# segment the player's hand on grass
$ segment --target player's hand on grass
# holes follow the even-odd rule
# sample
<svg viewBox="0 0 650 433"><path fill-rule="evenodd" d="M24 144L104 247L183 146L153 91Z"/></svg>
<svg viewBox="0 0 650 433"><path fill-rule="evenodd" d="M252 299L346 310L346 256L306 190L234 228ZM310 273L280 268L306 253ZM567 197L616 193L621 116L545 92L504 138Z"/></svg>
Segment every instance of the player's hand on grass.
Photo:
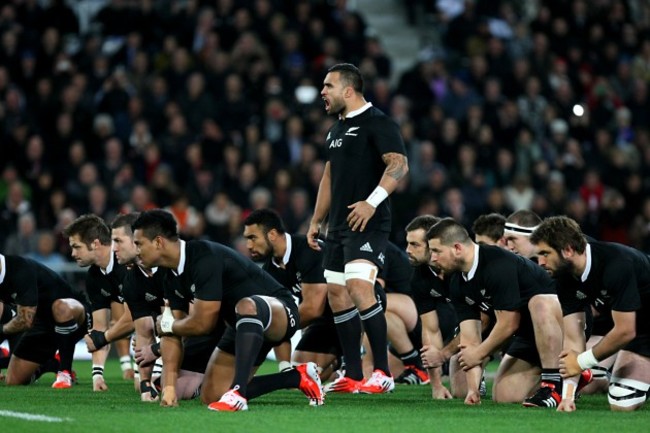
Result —
<svg viewBox="0 0 650 433"><path fill-rule="evenodd" d="M348 206L351 210L347 217L348 224L352 231L358 231L363 232L368 222L374 214L376 209L366 201L360 201Z"/></svg>
<svg viewBox="0 0 650 433"><path fill-rule="evenodd" d="M164 386L162 394L160 401L160 405L164 407L177 407L178 403L175 388L172 386Z"/></svg>
<svg viewBox="0 0 650 433"><path fill-rule="evenodd" d="M480 396L479 391L468 391L468 393L465 399L464 404L469 405L479 405L481 404L481 400Z"/></svg>
<svg viewBox="0 0 650 433"><path fill-rule="evenodd" d="M565 398L560 403L557 408L558 413L559 412L571 412L576 411L576 407L575 400L571 399Z"/></svg>
<svg viewBox="0 0 650 433"><path fill-rule="evenodd" d="M448 389L444 386L434 386L432 389L432 398L436 400L449 399L453 399L453 397Z"/></svg>
<svg viewBox="0 0 650 433"><path fill-rule="evenodd" d="M100 392L107 391L108 387L103 377L99 376L95 376L93 379L93 391L96 392Z"/></svg>
<svg viewBox="0 0 650 433"><path fill-rule="evenodd" d="M583 371L577 361L577 352L572 350L565 350L560 353L560 362L559 360L560 373L564 379L565 378L579 375Z"/></svg>

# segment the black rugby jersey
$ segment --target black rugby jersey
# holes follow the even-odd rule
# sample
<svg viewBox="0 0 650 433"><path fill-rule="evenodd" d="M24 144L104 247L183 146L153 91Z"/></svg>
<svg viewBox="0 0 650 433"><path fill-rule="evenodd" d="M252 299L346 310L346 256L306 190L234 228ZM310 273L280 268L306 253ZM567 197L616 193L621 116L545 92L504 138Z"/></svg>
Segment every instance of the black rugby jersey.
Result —
<svg viewBox="0 0 650 433"><path fill-rule="evenodd" d="M313 284L326 283L324 276L324 270L322 265L323 257L323 252L314 250L308 246L306 235L294 235L286 234L287 242L287 250L285 254L286 263L283 268L274 262L273 257L266 258L262 268L267 272L285 287L291 290L293 295L302 301L302 283Z"/></svg>
<svg viewBox="0 0 650 433"><path fill-rule="evenodd" d="M65 298L73 298L86 303L81 293L75 292L72 288L64 279L51 269L33 260L19 256L9 255L5 256L0 254L0 262L2 266L0 273L0 300L7 305L18 305L32 307L37 307L36 316L51 316L51 307L54 300Z"/></svg>
<svg viewBox="0 0 650 433"><path fill-rule="evenodd" d="M589 241L587 252L587 268L580 278L581 284L575 284L575 280L571 281L565 278L559 280L558 292L565 314L583 311L585 306L590 303L599 311L606 313L611 310L625 312L635 311L639 310L650 301L650 258L642 252L630 247L621 244L595 241Z"/></svg>
<svg viewBox="0 0 650 433"><path fill-rule="evenodd" d="M98 265L90 265L86 279L86 288L93 312L102 309L110 308L112 302L123 303L124 299L122 293L122 288L124 279L128 271L125 265L120 265L117 261L113 253L111 251L111 258L105 273Z"/></svg>
<svg viewBox="0 0 650 433"><path fill-rule="evenodd" d="M437 310L440 304L446 304L450 302L449 294L448 279L443 280L439 278L431 267L427 265L421 265L414 268L411 280L411 287L415 304L419 315L422 315Z"/></svg>
<svg viewBox="0 0 650 433"><path fill-rule="evenodd" d="M181 259L178 268L167 273L164 286L165 296L170 302L171 308L188 312L190 303L195 299L207 301L221 301L219 318L232 326L236 322L235 307L240 299L254 295L263 295L281 299L287 303L294 302L290 290L284 287L254 262L228 247L219 243L203 240L181 241Z"/></svg>
<svg viewBox="0 0 650 433"><path fill-rule="evenodd" d="M413 274L413 268L410 263L406 252L393 243L389 241L386 246L384 265L378 276L385 281L385 288L386 293L399 293L412 296L411 283L411 278Z"/></svg>
<svg viewBox="0 0 650 433"><path fill-rule="evenodd" d="M169 270L162 268L156 268L151 276L147 275L139 266L135 266L128 271L123 283L123 293L124 299L130 309L133 321L143 317L150 317L161 313L161 308L164 304L164 293L163 286L165 275Z"/></svg>
<svg viewBox="0 0 650 433"><path fill-rule="evenodd" d="M556 294L555 282L544 269L530 260L495 246L480 245L477 249L477 255L478 263L475 270L467 274L456 272L450 277L450 289L452 301L457 312L459 321L470 320L480 320L480 311L498 310L515 311L526 308L529 300L537 294Z"/></svg>
<svg viewBox="0 0 650 433"><path fill-rule="evenodd" d="M330 164L331 186L331 201L329 213L329 231L336 231L350 229L346 220L350 210L346 207L356 202L365 200L377 186L386 168L381 155L388 153L406 154L405 146L396 123L377 108L371 106L357 115L336 122L328 132L326 139L327 154ZM366 226L367 231L376 230L390 232L391 224L390 204L388 198L378 206L375 213Z"/></svg>

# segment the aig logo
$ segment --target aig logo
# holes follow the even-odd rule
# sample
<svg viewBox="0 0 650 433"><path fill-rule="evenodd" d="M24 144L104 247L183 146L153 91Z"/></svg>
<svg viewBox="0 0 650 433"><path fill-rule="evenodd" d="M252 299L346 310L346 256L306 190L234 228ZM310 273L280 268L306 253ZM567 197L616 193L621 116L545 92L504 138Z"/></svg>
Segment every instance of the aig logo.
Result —
<svg viewBox="0 0 650 433"><path fill-rule="evenodd" d="M342 145L342 139L336 139L331 141L329 147L330 149L335 148L340 148Z"/></svg>

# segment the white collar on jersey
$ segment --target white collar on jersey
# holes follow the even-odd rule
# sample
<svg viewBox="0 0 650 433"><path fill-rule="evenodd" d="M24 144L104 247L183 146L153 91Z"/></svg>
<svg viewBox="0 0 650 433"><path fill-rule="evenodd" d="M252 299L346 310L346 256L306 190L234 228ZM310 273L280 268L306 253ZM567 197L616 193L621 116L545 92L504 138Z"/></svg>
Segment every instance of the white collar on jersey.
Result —
<svg viewBox="0 0 650 433"><path fill-rule="evenodd" d="M140 271L146 278L150 278L157 272L158 268L159 267L154 267L150 269L151 275L151 276L140 266L139 265L137 266Z"/></svg>
<svg viewBox="0 0 650 433"><path fill-rule="evenodd" d="M345 117L345 119L352 118L359 115L371 107L372 107L372 102L368 102L360 108L356 110L349 112ZM343 119L344 118L340 115L339 114L339 119Z"/></svg>
<svg viewBox="0 0 650 433"><path fill-rule="evenodd" d="M100 267L100 271L105 275L106 275L112 272L114 266L115 258L113 251L111 247L111 252L110 256L109 263L105 270Z"/></svg>
<svg viewBox="0 0 650 433"><path fill-rule="evenodd" d="M178 242L180 242L180 253L179 264L176 270L172 270L177 276L181 275L184 271L184 269L186 261L186 242L182 239Z"/></svg>
<svg viewBox="0 0 650 433"><path fill-rule="evenodd" d="M0 255L0 264L1 268L0 273L0 284L3 283L6 275L6 263L5 256L1 254Z"/></svg>
<svg viewBox="0 0 650 433"><path fill-rule="evenodd" d="M585 282L587 279L589 275L592 265L592 255L591 248L589 243L587 243L585 251L586 259L586 264L585 269L582 275L581 276L581 282Z"/></svg>
<svg viewBox="0 0 650 433"><path fill-rule="evenodd" d="M472 266L469 271L468 273L462 273L462 276L465 281L469 281L474 277L478 267L479 259L479 245L475 243L474 244L474 257Z"/></svg>
<svg viewBox="0 0 650 433"><path fill-rule="evenodd" d="M289 261L292 249L292 240L291 236L287 233L284 234L286 241L286 250L282 260L282 264L278 264L273 256L271 262L272 260L273 265L279 268L282 266L280 265L286 265Z"/></svg>

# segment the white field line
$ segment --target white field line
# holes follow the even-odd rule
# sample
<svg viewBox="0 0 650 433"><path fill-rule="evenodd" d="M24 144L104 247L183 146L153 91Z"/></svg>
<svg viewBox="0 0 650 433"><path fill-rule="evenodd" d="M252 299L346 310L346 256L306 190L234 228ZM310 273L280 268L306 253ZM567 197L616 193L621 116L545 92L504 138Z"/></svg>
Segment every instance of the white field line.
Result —
<svg viewBox="0 0 650 433"><path fill-rule="evenodd" d="M7 417L20 419L28 421L51 422L51 423L71 421L73 420L69 418L64 418L35 414L5 410L0 410L0 417Z"/></svg>

